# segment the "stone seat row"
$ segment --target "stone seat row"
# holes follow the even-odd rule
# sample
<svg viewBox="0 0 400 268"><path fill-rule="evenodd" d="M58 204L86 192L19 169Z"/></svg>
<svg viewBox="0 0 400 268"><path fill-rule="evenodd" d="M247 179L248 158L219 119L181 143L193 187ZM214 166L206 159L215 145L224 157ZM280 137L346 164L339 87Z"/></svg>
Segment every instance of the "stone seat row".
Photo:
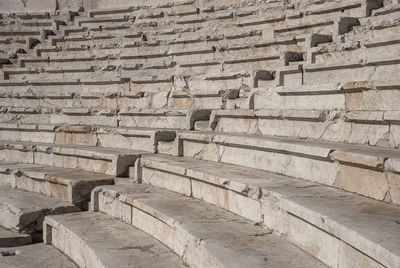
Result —
<svg viewBox="0 0 400 268"><path fill-rule="evenodd" d="M35 193L0 186L0 203L2 207L8 207L13 209L1 209L2 217L0 224L8 228L1 227L0 232L0 265L6 267L21 267L29 263L30 267L56 266L68 268L82 267L84 261L86 267L112 267L116 264L120 267L158 267L162 265L168 267L186 267L178 256L151 236L130 225L121 222L101 213L81 212L79 208L67 203ZM47 245L38 242L42 241L43 236L42 232L44 216L59 214L58 218L46 218L45 231L45 238ZM77 246L83 260L70 253L77 252L67 245ZM63 231L66 236L62 242L67 244L59 244L62 237L56 231ZM61 253L56 247L60 247L66 254ZM73 243L80 242L78 246ZM101 237L102 243L98 242Z"/></svg>
<svg viewBox="0 0 400 268"><path fill-rule="evenodd" d="M397 149L345 143L331 142L321 140L271 136L267 135L237 134L226 132L188 132L184 130L157 130L113 128L104 126L92 130L88 127L83 132L84 127L63 126L56 130L42 126L3 124L2 129L5 138L12 134L15 138L2 141L2 159L8 161L41 164L52 163L58 167L71 168L79 168L94 172L102 172L110 175L119 176L128 175L128 166L133 166L136 159L145 152L152 153L156 152L166 154L197 158L212 161L251 167L311 181L357 193L371 198L396 204L400 203L399 188L399 155ZM40 134L44 137L50 144L39 141ZM246 155L246 158L234 158L238 154ZM105 146L97 148L92 146ZM112 140L118 139L118 143Z"/></svg>
<svg viewBox="0 0 400 268"><path fill-rule="evenodd" d="M321 250L314 256L331 266L355 262L359 264L374 264L381 263L392 267L398 255L393 247L398 243L392 235L398 226L395 221L398 208L317 184L249 168L253 166L241 161L256 156L260 152L264 152L264 157L252 164L265 163L267 153L274 154L274 159L284 152L274 148L274 144L287 153L292 152L290 156L292 164L285 164L286 168L291 169L299 157L303 159L302 166L318 160L320 168L326 172L330 164L341 169L340 177L343 181L356 179L353 173L342 172L347 168L354 171L365 165L388 168L387 174L393 175L390 170L395 171L398 154L395 150L388 150L350 145L316 143L311 147L310 141L285 140L274 137L267 138L244 136L183 132L178 135L176 151L185 156L208 159L208 161L162 155L154 156L142 154L140 160L135 163L134 179L183 194L197 198L231 211L253 221L260 222L283 234L290 232L289 241L305 249L317 247ZM140 185L124 185L113 188L107 187L99 188L93 192L92 202L93 209L101 211L123 220L149 233L170 247L180 256L186 256L179 248L183 245L173 243L163 233L174 230L182 230L173 225L162 227L167 218L161 218L162 211L174 219L184 220L177 211L193 211L188 209L172 206L172 200L178 204L197 207L196 212L205 205L200 202L190 201L172 194ZM2 163L3 176L18 175L21 184L24 179L27 186L29 177L54 182L54 177L81 177L83 173L66 173L64 169L38 167L39 163L34 165ZM65 146L64 151L52 145L50 150L47 144L36 144L36 154L66 153L66 156L84 151L78 147ZM162 221L155 221L153 225L133 217L125 211L137 211L125 208L125 206L144 210ZM51 239L48 231L62 227L46 220L46 243L52 243L74 259L75 255L55 240ZM11 159L13 154L5 151L31 150L29 143L8 143L4 143L2 154ZM341 258L329 258L324 252L332 249L333 244ZM145 203L154 210L148 210L140 204L144 193L149 196L150 203ZM221 157L213 158L212 150L206 148L211 145L222 153ZM331 243L318 244L320 240L313 237L318 234ZM338 163L329 164L330 160L323 160L324 157L333 157ZM365 212L359 208L359 204L366 204L369 210ZM321 197L321 202L315 202L315 195L317 191ZM391 196L396 197L396 188L390 187ZM237 159L238 154L244 154L247 147L247 157ZM91 157L95 158L97 149L91 148ZM161 198L161 204L165 206L157 206L156 198ZM234 162L240 166L229 165L233 159L241 160ZM241 146L234 147L241 139L245 143ZM375 180L377 171L372 171L367 168L363 172L374 172ZM313 235L304 235L304 230L309 230ZM339 254L346 250L348 258ZM276 200L270 203L273 196L278 199L279 208ZM331 211L335 211L335 216L325 214ZM69 215L57 217L64 219L72 217ZM186 262L196 261L187 256ZM369 222L368 226L362 223L362 219ZM136 199L134 204L129 202L130 198ZM180 234L174 231L172 239ZM302 234L295 231L301 226ZM262 164L263 168L275 166ZM265 150L259 150L264 142ZM358 222L351 222L352 216ZM161 233L154 230L166 230ZM200 147L195 143L200 140ZM314 155L307 160L307 155ZM300 188L305 193L299 194ZM351 165L352 160L357 167ZM18 161L23 159L20 154ZM37 154L35 159L41 159ZM207 218L206 214L200 216ZM203 151L197 151L201 147Z"/></svg>

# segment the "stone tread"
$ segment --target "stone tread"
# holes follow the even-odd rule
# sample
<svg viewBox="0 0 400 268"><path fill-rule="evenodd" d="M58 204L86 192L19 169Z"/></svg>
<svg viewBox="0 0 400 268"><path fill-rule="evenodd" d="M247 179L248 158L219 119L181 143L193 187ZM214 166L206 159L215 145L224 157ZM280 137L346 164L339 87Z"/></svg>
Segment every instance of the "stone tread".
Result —
<svg viewBox="0 0 400 268"><path fill-rule="evenodd" d="M157 155L158 156L147 156L141 159L141 165L176 174L184 175L194 180L200 181L236 192L256 200L268 197L275 198L282 209L314 225L328 233L344 241L369 256L390 267L395 267L400 261L400 236L392 234L400 234L400 207L388 204L330 187L307 181L249 168L189 158Z"/></svg>
<svg viewBox="0 0 400 268"><path fill-rule="evenodd" d="M60 252L56 249L48 245L41 243L36 244L17 247L9 248L6 247L0 248L0 267L15 268L49 268L53 267L66 268L78 268L78 266L66 256Z"/></svg>
<svg viewBox="0 0 400 268"><path fill-rule="evenodd" d="M76 205L81 205L90 199L90 193L92 189L99 185L114 184L114 177L109 175L76 169L63 168L36 164L29 164L1 161L0 162L0 173L5 180L6 181L0 181L0 185L4 185L27 191L36 192L44 194L51 197L57 198ZM39 185L42 183L48 183L48 185L40 187L36 182L39 181ZM62 187L57 188L58 184Z"/></svg>
<svg viewBox="0 0 400 268"><path fill-rule="evenodd" d="M21 246L29 244L31 244L32 240L30 235L22 233L17 233L17 232L0 227L0 247L10 247ZM1 265L1 260L0 263Z"/></svg>
<svg viewBox="0 0 400 268"><path fill-rule="evenodd" d="M64 247L59 249L74 260L80 267L185 267L181 259L170 250L155 239L136 228L106 215L97 212L82 212L65 215L46 216L45 223L58 231L63 233L64 237L60 240ZM66 244L74 245L74 243L80 245L79 254L74 253ZM51 236L51 243L59 245L55 240L59 238L58 236Z"/></svg>
<svg viewBox="0 0 400 268"><path fill-rule="evenodd" d="M65 150L69 152L74 152L79 155L79 154L84 155L95 155L109 159L113 158L113 156L118 155L139 155L147 152L134 151L126 149L102 147L94 147L75 145L65 144L61 145L50 143L25 142L14 141L0 140L0 145L5 146L17 147L21 147L50 148L54 150Z"/></svg>
<svg viewBox="0 0 400 268"><path fill-rule="evenodd" d="M9 229L15 229L21 231L40 231L42 227L40 221L38 226L30 226L44 217L45 215L81 211L73 205L66 202L50 198L37 193L28 192L4 186L0 186L0 215L3 215L0 219L0 225ZM37 230L32 230L33 228Z"/></svg>
<svg viewBox="0 0 400 268"><path fill-rule="evenodd" d="M174 241L174 251L180 251L176 248L185 248L183 255L189 266L204 267L325 267L320 262L289 243L269 230L259 226L255 226L253 223L227 211L194 199L175 193L143 184L121 184L110 186L102 186L97 189L97 193L108 195L133 207L132 216L132 222L139 222L144 220L140 213L144 213L154 218L157 224L166 225L174 230L175 237L171 238L162 237L163 230L161 226L154 226L155 234L158 239L164 242L170 239ZM150 221L145 225L150 228L146 232L152 229Z"/></svg>
<svg viewBox="0 0 400 268"><path fill-rule="evenodd" d="M241 144L249 147L253 146L269 148L287 152L300 153L298 154L313 155L319 157L327 157L334 150L345 150L351 152L356 152L368 155L395 158L400 158L400 151L396 149L356 144L333 142L314 139L303 139L292 137L284 137L265 135L255 135L231 133L199 132L182 131L178 133L180 138L187 139L210 141L212 140L217 143L226 144Z"/></svg>

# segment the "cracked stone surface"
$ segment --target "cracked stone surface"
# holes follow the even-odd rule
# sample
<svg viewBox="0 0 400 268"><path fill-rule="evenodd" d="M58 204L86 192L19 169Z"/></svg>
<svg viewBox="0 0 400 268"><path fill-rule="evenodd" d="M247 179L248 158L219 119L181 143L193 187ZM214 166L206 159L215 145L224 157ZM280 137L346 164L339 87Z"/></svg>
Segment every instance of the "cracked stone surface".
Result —
<svg viewBox="0 0 400 268"><path fill-rule="evenodd" d="M68 256L73 260L81 267L162 267L186 267L180 258L158 241L140 230L132 226L106 215L97 212L82 212L65 215L59 215L46 217L44 224L46 231L44 234L44 239L45 243L50 244Z"/></svg>
<svg viewBox="0 0 400 268"><path fill-rule="evenodd" d="M257 225L241 217L211 205L182 195L140 184L125 184L112 186L99 187L94 190L93 199L95 203L93 208L118 218L139 228L150 234L171 248L186 261L189 266L198 267L241 267L245 266L256 267L293 267L324 267L324 265L302 251L286 242L283 238L274 234L268 229Z"/></svg>
<svg viewBox="0 0 400 268"><path fill-rule="evenodd" d="M43 219L46 215L67 213L80 211L80 209L69 203L50 198L37 193L33 193L2 186L0 189L0 214L2 215L0 218L0 225L6 228L33 234L42 232Z"/></svg>
<svg viewBox="0 0 400 268"><path fill-rule="evenodd" d="M318 248L320 252L309 252L321 258L323 254L334 250L312 238L319 233L318 228L331 235L331 245L340 248L345 246L342 240L368 255L367 259L372 263L384 262L390 267L399 260L400 252L396 249L399 242L399 237L392 234L400 232L400 225L396 223L400 218L400 211L398 207L376 201L333 188L306 181L254 169L182 157L160 156L146 156L140 160L142 182L196 198L233 212L253 221L262 223L271 228L280 232L291 241L309 251L311 246ZM315 228L309 239L296 237L290 227L294 217L302 219ZM328 260L333 266L337 265L339 260L345 266L344 257L333 257ZM348 255L358 259L362 259L357 252L348 248ZM376 163L377 159L373 160L366 157L370 164Z"/></svg>

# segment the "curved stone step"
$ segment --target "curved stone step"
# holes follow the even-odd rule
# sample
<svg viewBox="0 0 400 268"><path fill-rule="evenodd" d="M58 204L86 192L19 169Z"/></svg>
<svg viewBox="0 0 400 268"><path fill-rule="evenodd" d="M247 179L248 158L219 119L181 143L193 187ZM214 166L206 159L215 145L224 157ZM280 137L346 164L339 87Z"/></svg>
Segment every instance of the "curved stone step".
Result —
<svg viewBox="0 0 400 268"><path fill-rule="evenodd" d="M50 198L37 193L33 193L24 191L2 186L0 186L0 225L6 228L15 230L33 235L33 241L41 240L42 225L43 219L46 215L48 215L68 213L80 211L80 209L73 205L68 203Z"/></svg>
<svg viewBox="0 0 400 268"><path fill-rule="evenodd" d="M249 168L182 157L165 156L159 155L149 156L140 159L140 164L136 176L136 180L202 200L240 215L253 221L262 223L268 227L284 235L290 241L332 267L362 266L364 265L396 267L396 263L400 263L400 236L394 235L400 233L400 207L387 204L354 194L315 183Z"/></svg>
<svg viewBox="0 0 400 268"><path fill-rule="evenodd" d="M172 130L148 128L132 128L84 125L70 125L64 124L60 125L46 124L24 124L0 123L0 139L2 138L15 141L44 142L59 144L69 144L89 146L95 146L100 144L104 147L108 147L153 152L157 152L157 146L159 141L173 141L176 136L176 132Z"/></svg>
<svg viewBox="0 0 400 268"><path fill-rule="evenodd" d="M93 208L120 219L150 234L172 249L187 262L190 267L319 267L325 267L314 258L289 243L269 230L259 226L255 226L252 222L224 210L197 200L175 193L142 184L122 184L111 186L100 186L92 192Z"/></svg>
<svg viewBox="0 0 400 268"><path fill-rule="evenodd" d="M14 247L21 246L29 244L31 244L32 240L30 235L28 234L20 233L0 227L0 247Z"/></svg>
<svg viewBox="0 0 400 268"><path fill-rule="evenodd" d="M92 172L102 173L113 176L122 176L126 175L128 166L133 166L136 159L147 152L123 149L72 145L66 144L62 145L50 143L3 141L0 141L0 160L20 162L21 163L31 163L65 168L80 169Z"/></svg>
<svg viewBox="0 0 400 268"><path fill-rule="evenodd" d="M93 188L100 185L110 184L114 184L114 176L80 170L55 167L35 164L25 164L0 161L0 185L8 186L26 191L40 193L52 197L57 198L75 205L81 207L87 203L90 199L90 194Z"/></svg>
<svg viewBox="0 0 400 268"><path fill-rule="evenodd" d="M28 245L24 246L9 248L0 248L0 267L15 268L38 268L49 267L72 268L78 268L78 266L66 256L51 246L40 243L38 244Z"/></svg>
<svg viewBox="0 0 400 268"><path fill-rule="evenodd" d="M57 248L72 259L81 267L93 268L104 267L185 267L180 258L158 241L134 227L119 221L101 213L91 212L83 212L64 215L49 216L45 218L44 225L45 230L44 237L45 243L50 244Z"/></svg>
<svg viewBox="0 0 400 268"><path fill-rule="evenodd" d="M249 167L307 180L357 193L380 201L384 200L396 204L400 204L399 188L398 184L400 168L400 150L391 148L382 148L374 146L330 142L311 139L304 139L288 137L267 136L209 132L197 132L179 131L175 149L178 155L187 157Z"/></svg>

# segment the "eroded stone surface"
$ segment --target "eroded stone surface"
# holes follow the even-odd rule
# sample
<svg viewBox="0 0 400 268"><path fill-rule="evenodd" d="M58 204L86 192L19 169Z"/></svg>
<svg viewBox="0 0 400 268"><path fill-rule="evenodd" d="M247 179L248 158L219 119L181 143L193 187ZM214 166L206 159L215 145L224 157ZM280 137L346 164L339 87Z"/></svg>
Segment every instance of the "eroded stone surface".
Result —
<svg viewBox="0 0 400 268"><path fill-rule="evenodd" d="M303 266L324 267L322 264L286 242L281 238L271 233L271 231L260 226L256 226L243 218L223 210L185 196L162 190L149 186L136 184L116 185L112 187L99 187L94 191L95 209L121 219L143 230L158 239L171 248L191 266L200 267L240 267L247 265L254 267L264 267L268 265L272 267L293 266Z"/></svg>
<svg viewBox="0 0 400 268"><path fill-rule="evenodd" d="M83 212L64 215L50 216L45 218L44 227L45 225L44 242L57 248L62 252L73 260L81 267L158 267L162 266L169 267L185 267L181 259L170 250L155 239L134 227L101 213L89 212Z"/></svg>
<svg viewBox="0 0 400 268"><path fill-rule="evenodd" d="M14 229L21 232L25 232L34 234L38 232L41 233L43 225L43 219L46 215L67 213L72 212L80 211L80 209L71 204L38 194L1 186L0 189L1 194L0 197L0 214L2 215L0 218L0 225L9 229Z"/></svg>
<svg viewBox="0 0 400 268"><path fill-rule="evenodd" d="M399 208L395 206L374 201L370 199L314 183L249 168L179 157L165 156L147 156L142 158L140 164L142 168L142 182L194 197L230 211L256 222L262 222L267 226L283 234L291 241L295 243L311 254L323 260L329 265L333 266L351 263L353 258L372 266L384 263L389 266L393 265L399 257L395 244L399 244L398 237L391 235L398 232ZM375 171L353 167L340 167L350 168L350 172L373 172L372 175L353 176L342 174L343 179L351 180L357 178L371 181L364 185L369 185L379 183L379 177L374 176ZM397 192L395 174L391 174L391 183L395 200ZM376 193L385 195L387 190L379 192L379 187L370 187L371 194ZM338 249L337 254L341 254L342 249L349 252L345 255L328 254L333 248ZM307 235L301 235L303 229L310 231ZM386 184L385 173L377 173L381 175ZM373 258L366 257L358 252L358 250ZM324 232L320 233L319 228L323 228ZM354 182L346 185L358 185ZM330 241L327 245L324 241ZM350 247L341 241L348 243ZM354 190L349 187L348 191Z"/></svg>

